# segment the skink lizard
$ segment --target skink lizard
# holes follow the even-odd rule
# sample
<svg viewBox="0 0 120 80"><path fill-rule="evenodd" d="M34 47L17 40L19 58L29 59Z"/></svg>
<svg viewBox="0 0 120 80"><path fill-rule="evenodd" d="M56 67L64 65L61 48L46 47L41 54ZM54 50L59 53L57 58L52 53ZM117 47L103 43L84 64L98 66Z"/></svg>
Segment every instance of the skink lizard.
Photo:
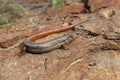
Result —
<svg viewBox="0 0 120 80"><path fill-rule="evenodd" d="M65 46L64 45L69 43L78 36L79 33L80 35L81 31L76 31L72 33L58 38L48 41L40 43L34 42L36 40L46 36L52 34L65 31L74 27L79 24L83 23L87 20L80 22L79 22L75 24L65 27L59 29L51 30L44 32L35 34L29 37L24 40L24 45L26 49L26 51L33 53L41 53L50 51L61 47L61 46Z"/></svg>

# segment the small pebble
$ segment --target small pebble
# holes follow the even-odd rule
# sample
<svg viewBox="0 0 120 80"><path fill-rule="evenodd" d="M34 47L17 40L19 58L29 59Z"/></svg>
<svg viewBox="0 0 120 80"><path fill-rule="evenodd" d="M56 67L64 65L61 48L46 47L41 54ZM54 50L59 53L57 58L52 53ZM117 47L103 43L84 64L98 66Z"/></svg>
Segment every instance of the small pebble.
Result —
<svg viewBox="0 0 120 80"><path fill-rule="evenodd" d="M68 23L64 23L63 26L68 26Z"/></svg>
<svg viewBox="0 0 120 80"><path fill-rule="evenodd" d="M108 10L105 9L101 11L100 10L100 15L106 18L109 18L113 16L114 15L115 15L114 11L111 9L106 9Z"/></svg>

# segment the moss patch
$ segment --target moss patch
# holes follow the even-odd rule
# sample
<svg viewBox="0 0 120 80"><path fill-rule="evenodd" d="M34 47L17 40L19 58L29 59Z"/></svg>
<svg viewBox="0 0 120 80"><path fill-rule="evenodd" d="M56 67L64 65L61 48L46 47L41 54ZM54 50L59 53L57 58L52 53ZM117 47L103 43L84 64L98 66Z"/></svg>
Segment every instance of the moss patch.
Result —
<svg viewBox="0 0 120 80"><path fill-rule="evenodd" d="M65 6L65 3L63 1L59 0L52 0L52 7L56 7Z"/></svg>
<svg viewBox="0 0 120 80"><path fill-rule="evenodd" d="M24 14L25 10L25 9L22 5L18 4L10 4L8 5L7 5L0 7L0 19L1 17L0 21L0 25L2 25L13 22L17 22L15 21L19 19L20 18L15 19L11 19L13 18L11 17L13 13L15 13L19 15L22 11Z"/></svg>

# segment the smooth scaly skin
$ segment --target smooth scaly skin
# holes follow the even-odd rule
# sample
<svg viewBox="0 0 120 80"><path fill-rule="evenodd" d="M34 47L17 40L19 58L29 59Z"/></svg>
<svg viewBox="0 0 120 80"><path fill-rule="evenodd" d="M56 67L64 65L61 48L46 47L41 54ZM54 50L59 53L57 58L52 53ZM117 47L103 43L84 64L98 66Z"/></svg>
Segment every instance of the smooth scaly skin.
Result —
<svg viewBox="0 0 120 80"><path fill-rule="evenodd" d="M76 38L76 34L77 36L80 32L81 31L77 31L72 33L58 38L45 42L40 43L34 42L36 40L46 36L52 34L65 31L74 27L77 25L82 23L86 21L81 21L83 22L79 22L75 24L65 27L53 30L51 30L44 32L35 34L29 37L24 40L24 44L27 51L33 53L41 53L50 51L61 47L61 46L65 46L64 45L69 43L70 42L75 38Z"/></svg>

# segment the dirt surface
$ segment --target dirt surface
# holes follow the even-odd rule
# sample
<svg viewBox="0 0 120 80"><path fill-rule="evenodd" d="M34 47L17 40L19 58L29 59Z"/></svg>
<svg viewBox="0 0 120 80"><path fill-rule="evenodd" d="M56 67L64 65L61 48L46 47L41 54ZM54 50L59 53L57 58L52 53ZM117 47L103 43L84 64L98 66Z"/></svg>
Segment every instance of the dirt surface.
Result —
<svg viewBox="0 0 120 80"><path fill-rule="evenodd" d="M73 3L69 5L67 5L67 6L55 9L56 8L47 8L47 10L42 14L38 14L32 15L19 22L7 24L0 27L0 76L0 80L120 80L120 47L120 27L120 8L118 7L112 7L102 8L95 12L91 13L84 8L84 4L82 3ZM65 46L65 50L61 49L57 49L46 53L38 54L34 54L26 52L21 50L23 46L23 40L29 36L37 32L41 32L46 31L52 29L60 28L72 24L76 23L76 22L85 20L86 19L88 20L87 21L75 27L80 27L87 33L82 35L73 41L69 44ZM72 30L69 30L64 32L51 35L37 41L43 41L55 38L73 32ZM79 26L82 25L82 27Z"/></svg>

